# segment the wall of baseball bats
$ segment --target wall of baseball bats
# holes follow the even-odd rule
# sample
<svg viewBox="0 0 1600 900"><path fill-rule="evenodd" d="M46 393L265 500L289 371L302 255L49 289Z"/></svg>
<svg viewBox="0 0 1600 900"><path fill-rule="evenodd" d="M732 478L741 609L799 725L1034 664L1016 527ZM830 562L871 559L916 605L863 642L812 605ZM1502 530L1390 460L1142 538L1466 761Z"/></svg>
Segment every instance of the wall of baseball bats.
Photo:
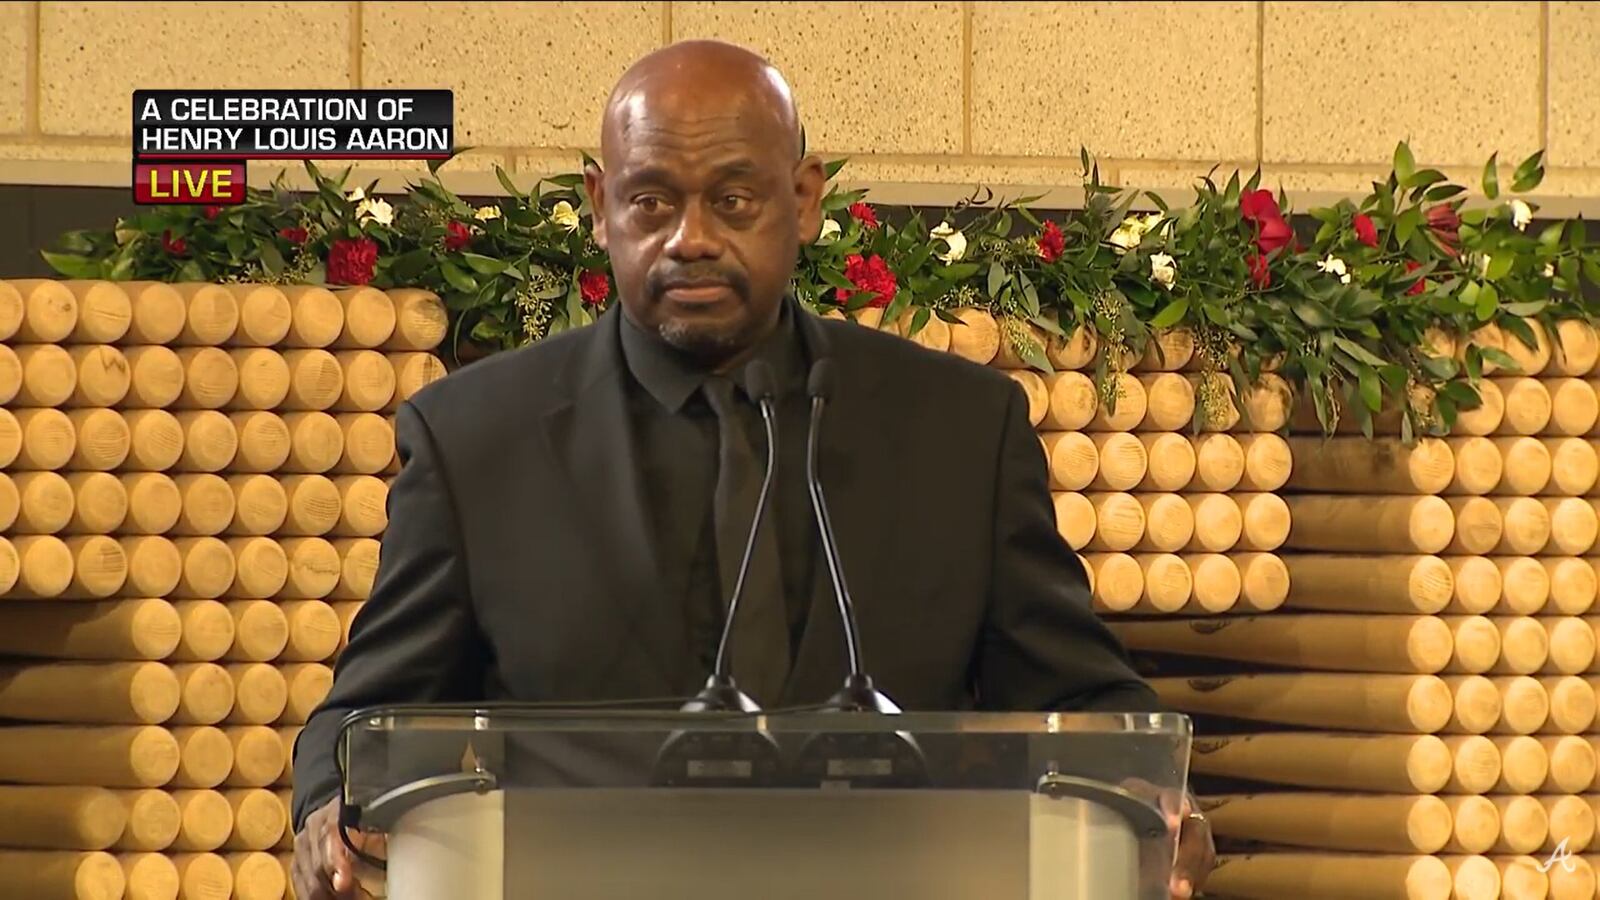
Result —
<svg viewBox="0 0 1600 900"><path fill-rule="evenodd" d="M1090 379L1099 348L1087 337L1046 341L1054 375L1026 370L988 314L968 310L955 328L935 319L912 339L1007 371L1026 391L1049 471L1061 535L1086 561L1097 605L1167 701L1198 719L1194 783L1212 819L1222 853L1208 896L1316 900L1594 898L1600 810L1596 577L1600 458L1600 341L1591 327L1569 322L1531 351L1491 330L1474 336L1511 351L1522 371L1490 372L1484 407L1462 416L1452 437L1404 444L1396 434L1320 436L1305 402L1275 375L1192 434L1200 375L1185 334L1169 334L1117 379L1114 408ZM447 328L439 300L423 291L0 280L0 843L0 898L277 899L288 895L287 758L294 735L331 683L331 665L372 582L395 460L391 419L396 404L445 371L433 353ZM858 323L898 331L869 308Z"/></svg>
<svg viewBox="0 0 1600 900"><path fill-rule="evenodd" d="M397 470L392 419L396 405L445 371L432 351L446 335L446 313L435 295L416 290L14 280L0 282L0 665L0 898L279 900L287 895L289 758L293 739L332 681L331 667L375 574L389 479Z"/></svg>

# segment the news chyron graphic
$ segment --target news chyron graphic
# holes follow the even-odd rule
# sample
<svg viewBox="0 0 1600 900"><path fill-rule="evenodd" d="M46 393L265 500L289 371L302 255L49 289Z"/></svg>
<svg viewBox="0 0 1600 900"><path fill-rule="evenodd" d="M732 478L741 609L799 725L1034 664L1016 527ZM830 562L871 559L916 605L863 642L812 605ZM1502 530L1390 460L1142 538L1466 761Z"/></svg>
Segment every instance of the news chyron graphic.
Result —
<svg viewBox="0 0 1600 900"><path fill-rule="evenodd" d="M453 94L451 90L138 90L133 95L133 183L136 203L232 205L244 202L248 160L445 160L454 153Z"/></svg>

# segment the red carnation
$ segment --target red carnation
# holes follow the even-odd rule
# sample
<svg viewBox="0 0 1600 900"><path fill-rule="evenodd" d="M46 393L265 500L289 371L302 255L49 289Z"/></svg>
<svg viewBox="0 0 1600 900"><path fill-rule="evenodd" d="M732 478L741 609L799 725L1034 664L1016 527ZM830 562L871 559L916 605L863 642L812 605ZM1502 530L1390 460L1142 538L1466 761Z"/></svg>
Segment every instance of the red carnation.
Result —
<svg viewBox="0 0 1600 900"><path fill-rule="evenodd" d="M869 293L874 295L867 305L874 307L885 307L892 301L898 290L896 277L881 257L876 255L863 258L860 254L851 254L846 259L845 277L858 289L850 292L842 288L836 289L836 298L841 303L847 303L856 293Z"/></svg>
<svg viewBox="0 0 1600 900"><path fill-rule="evenodd" d="M308 233L306 229L302 227L286 227L278 230L278 236L292 244L298 245L304 243L308 237Z"/></svg>
<svg viewBox="0 0 1600 900"><path fill-rule="evenodd" d="M1053 262L1060 258L1064 250L1064 236L1060 229L1055 222L1047 220L1044 224L1038 242L1038 254L1046 262Z"/></svg>
<svg viewBox="0 0 1600 900"><path fill-rule="evenodd" d="M1271 285L1271 273L1265 255L1252 252L1247 259L1250 280L1257 288L1265 289Z"/></svg>
<svg viewBox="0 0 1600 900"><path fill-rule="evenodd" d="M1369 247L1378 247L1378 241L1376 228L1371 218L1367 215L1358 213L1354 217L1352 223L1358 240L1363 244Z"/></svg>
<svg viewBox="0 0 1600 900"><path fill-rule="evenodd" d="M580 274L578 280L580 292L583 302L589 305L598 305L604 302L609 295L610 288L608 276L603 272L596 270L587 270Z"/></svg>
<svg viewBox="0 0 1600 900"><path fill-rule="evenodd" d="M169 255L176 256L181 256L187 253L187 245L186 240L182 237L173 238L170 230L163 230L162 243L163 248Z"/></svg>
<svg viewBox="0 0 1600 900"><path fill-rule="evenodd" d="M1422 294L1426 287L1426 279L1419 278L1404 292L1408 296L1413 296ZM1405 271L1408 273L1418 270L1422 267L1420 263L1410 260L1405 261Z"/></svg>
<svg viewBox="0 0 1600 900"><path fill-rule="evenodd" d="M223 211L223 207L215 205L204 206L203 215L208 220L215 220Z"/></svg>
<svg viewBox="0 0 1600 900"><path fill-rule="evenodd" d="M326 268L328 283L347 285L363 285L369 283L374 275L379 252L377 243L369 238L335 240L330 247Z"/></svg>
<svg viewBox="0 0 1600 900"><path fill-rule="evenodd" d="M1460 218L1456 211L1448 205L1434 206L1426 215L1427 224L1435 236L1453 256L1458 252Z"/></svg>
<svg viewBox="0 0 1600 900"><path fill-rule="evenodd" d="M454 251L459 250L467 245L471 239L471 229L461 222L453 221L446 225L447 234L444 238L444 245L447 250Z"/></svg>
<svg viewBox="0 0 1600 900"><path fill-rule="evenodd" d="M879 227L879 222L873 209L867 204L863 202L857 202L848 207L848 213L866 228L875 229Z"/></svg>

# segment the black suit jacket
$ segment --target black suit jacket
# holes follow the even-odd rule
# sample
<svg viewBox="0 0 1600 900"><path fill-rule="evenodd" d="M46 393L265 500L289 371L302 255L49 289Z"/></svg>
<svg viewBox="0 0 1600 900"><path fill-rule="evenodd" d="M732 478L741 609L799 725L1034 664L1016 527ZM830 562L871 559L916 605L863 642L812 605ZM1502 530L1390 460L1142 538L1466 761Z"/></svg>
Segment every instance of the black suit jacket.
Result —
<svg viewBox="0 0 1600 900"><path fill-rule="evenodd" d="M389 521L372 596L356 620L329 696L305 727L294 752L295 825L338 790L332 749L339 722L350 709L392 702L589 701L693 695L705 682L683 619L685 585L662 583L634 462L622 379L630 378L618 341L619 311L613 308L596 324L473 364L426 388L399 409L396 434L403 467L389 493ZM1057 532L1044 457L1019 386L1004 374L853 323L823 319L795 308L811 359L832 358L836 386L824 420L820 467L862 633L862 650L879 687L908 710L1159 710L1155 693L1133 672L1123 648L1092 611L1085 571ZM785 692L784 705L822 701L839 689L847 670L840 621L825 578L821 577Z"/></svg>

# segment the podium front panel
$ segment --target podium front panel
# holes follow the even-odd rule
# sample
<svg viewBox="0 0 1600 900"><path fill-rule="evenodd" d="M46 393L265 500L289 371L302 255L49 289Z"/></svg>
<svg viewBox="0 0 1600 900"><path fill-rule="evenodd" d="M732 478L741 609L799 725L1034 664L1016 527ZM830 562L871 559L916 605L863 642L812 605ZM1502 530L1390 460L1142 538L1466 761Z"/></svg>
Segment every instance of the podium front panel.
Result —
<svg viewBox="0 0 1600 900"><path fill-rule="evenodd" d="M346 776L344 801L364 829L388 832L389 900L547 900L783 898L999 900L1165 900L1175 844L1164 815L1186 788L1189 727L1182 716L796 713L739 717L716 714L590 714L441 709L424 713L376 713L350 722L340 745Z"/></svg>

